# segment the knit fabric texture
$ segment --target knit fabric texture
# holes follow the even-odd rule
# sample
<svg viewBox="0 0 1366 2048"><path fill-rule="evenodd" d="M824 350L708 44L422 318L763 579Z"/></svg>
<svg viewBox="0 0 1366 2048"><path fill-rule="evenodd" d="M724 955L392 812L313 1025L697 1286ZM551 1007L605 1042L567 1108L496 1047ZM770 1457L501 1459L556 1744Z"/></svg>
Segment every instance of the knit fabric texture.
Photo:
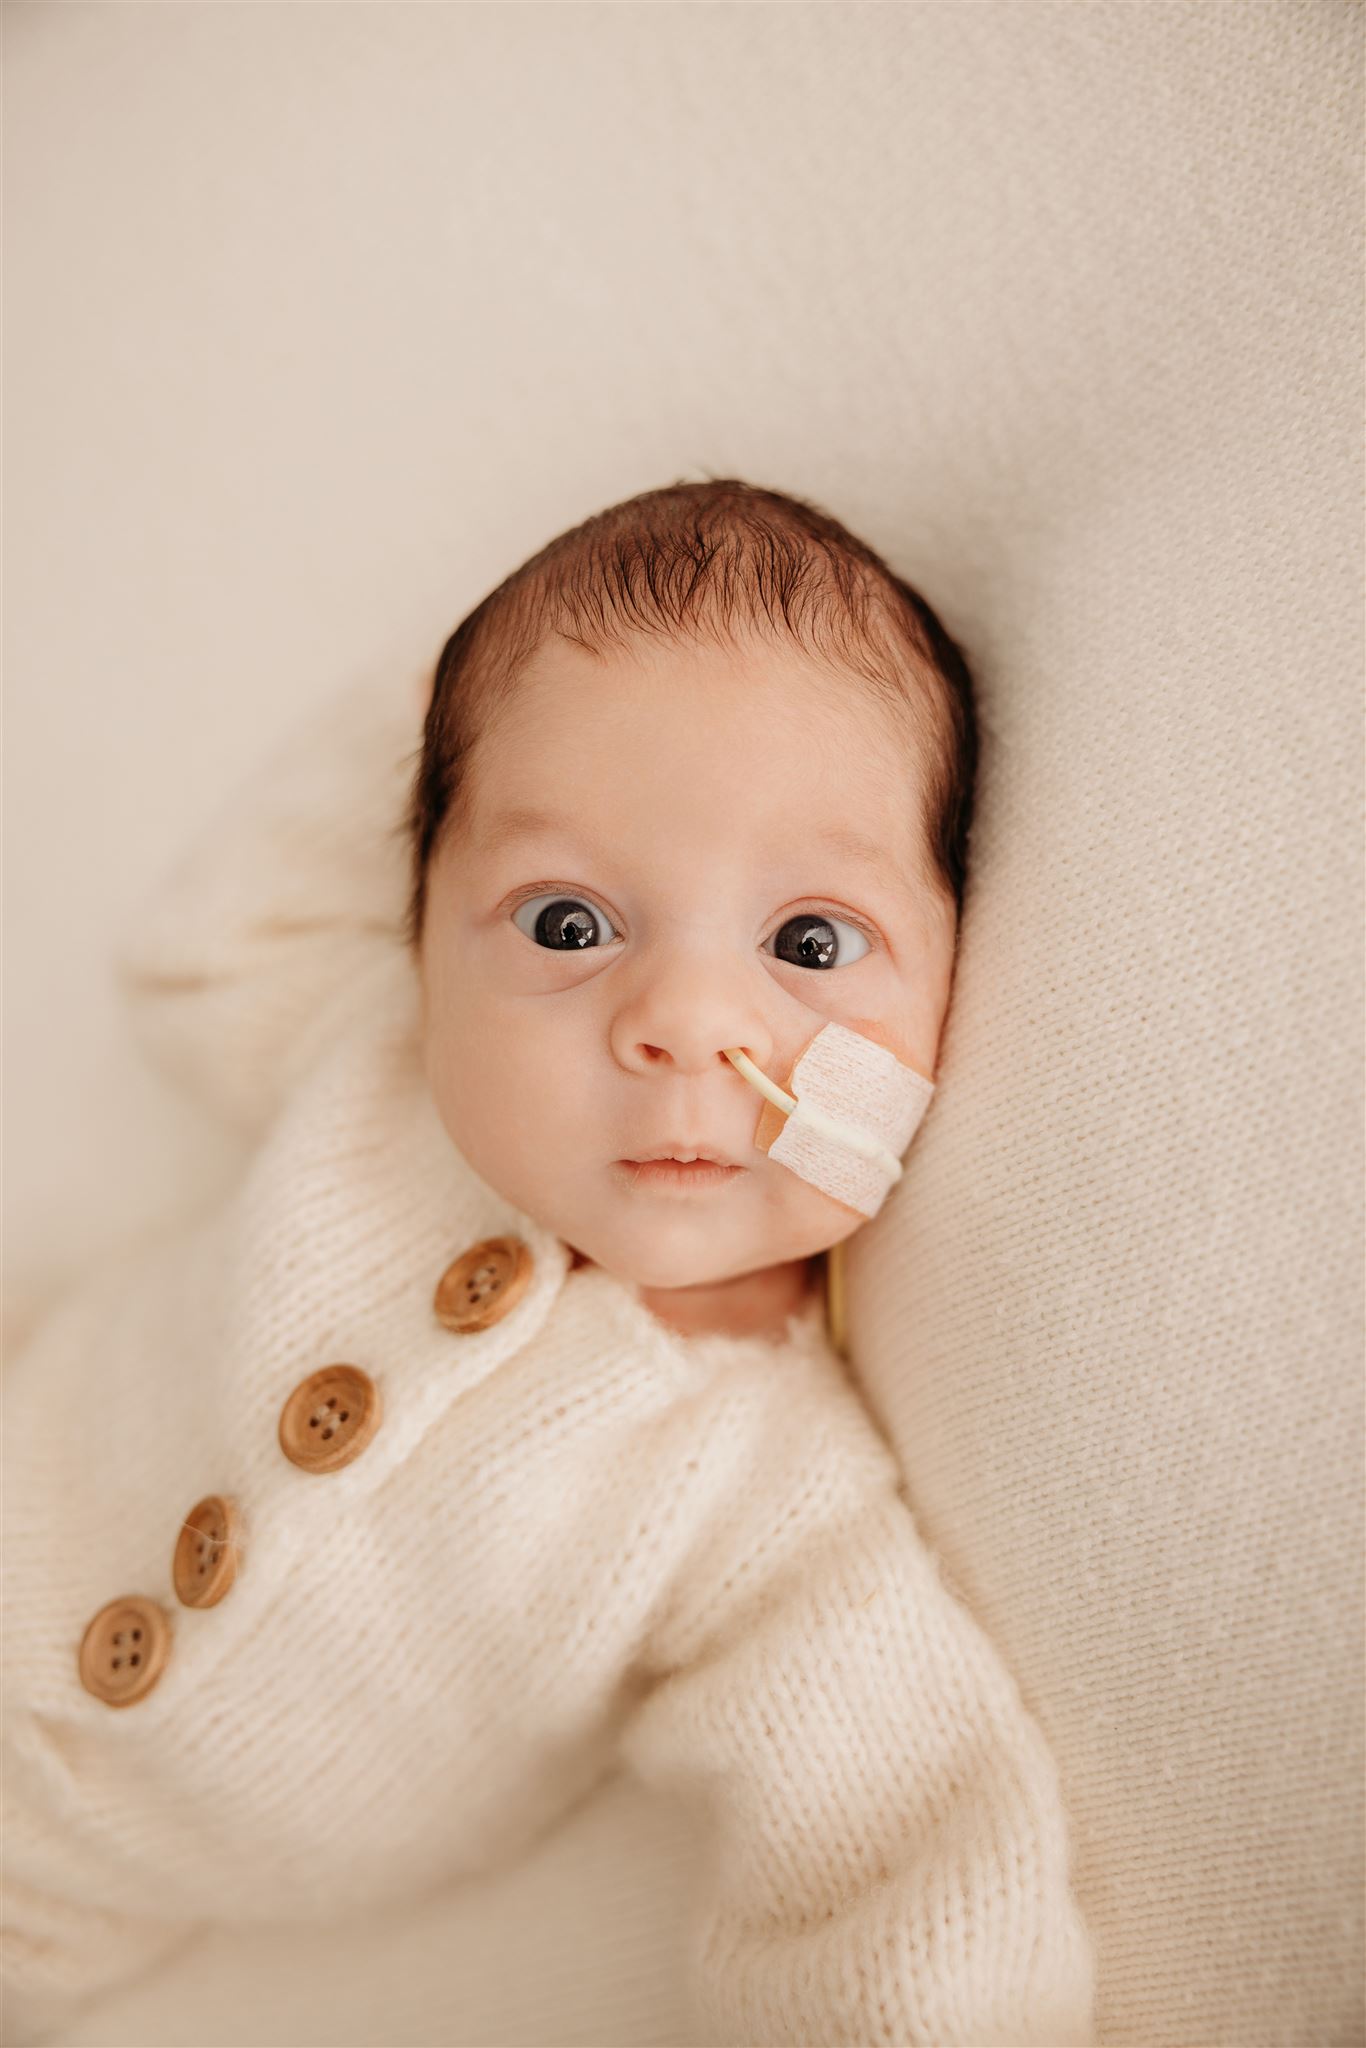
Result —
<svg viewBox="0 0 1366 2048"><path fill-rule="evenodd" d="M681 1336L483 1182L448 1140L422 1075L416 971L400 944L380 938L361 972L346 940L327 995L290 1009L249 948L239 955L235 1015L293 1016L266 1084L261 1023L242 1069L214 1062L217 1083L261 1138L228 1201L137 1259L106 1263L48 1315L7 1371L5 1450L5 2011L14 2048L173 1949L194 1925L326 1921L378 1908L516 1855L622 1757L645 1781L703 1802L716 1848L689 1937L700 2023L722 2042L1081 2045L1092 2040L1093 1951L1071 1889L1065 1807L1054 1762L1007 1669L920 1539L895 1460L811 1307L790 1318L784 1339ZM277 1427L287 1397L311 1372L340 1360L369 1374L383 1399L379 1431L344 1469L309 1474L283 1455ZM92 1615L126 1592L158 1601L173 1629L167 1667L142 1699L114 1709L80 1684L76 1652ZM434 1314L435 1287L454 1258L496 1234L518 1237L532 1258L526 1293L489 1327L453 1333ZM236 1582L212 1608L180 1605L171 1566L182 1521L207 1494L231 1497L243 1518ZM127 968L189 1043L196 1000L229 984L226 954L211 981L164 950Z"/></svg>
<svg viewBox="0 0 1366 2048"><path fill-rule="evenodd" d="M599 505L677 476L736 473L813 498L926 594L973 663L984 739L960 957L934 1101L882 1212L849 1241L850 1366L897 1452L919 1527L1015 1676L1057 1759L1073 1824L1074 1882L1099 1953L1098 2037L1110 2048L1343 2048L1366 2041L1366 1662L1363 1658L1362 255L1363 10L1358 0L819 3L811 6L12 7L6 44L8 477L8 813L6 1317L40 1304L108 1241L222 1192L226 1124L260 1124L324 982L353 974L404 885L369 807L390 776L383 745L344 732L297 763L297 803L259 774L252 815L281 839L240 844L229 886L187 861L184 896L138 921L134 1015L147 1046L195 1091L178 1102L137 1069L94 988L124 908L264 742L363 660L384 668L405 704L395 752L417 739L408 680L511 564ZM503 1874L349 1926L323 1948L270 1929L212 1936L84 2017L82 2048L695 2046L677 1985L694 1831L672 1852L664 1801L618 1779ZM111 1390L73 1416L96 1462Z"/></svg>

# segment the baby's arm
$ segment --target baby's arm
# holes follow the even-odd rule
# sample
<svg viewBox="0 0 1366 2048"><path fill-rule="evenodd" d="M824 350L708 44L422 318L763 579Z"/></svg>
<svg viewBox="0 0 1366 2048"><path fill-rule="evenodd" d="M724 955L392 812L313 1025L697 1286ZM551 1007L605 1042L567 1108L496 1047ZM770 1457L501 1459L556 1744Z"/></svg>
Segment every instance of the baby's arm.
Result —
<svg viewBox="0 0 1366 2048"><path fill-rule="evenodd" d="M296 724L272 757L211 816L195 842L136 912L115 949L115 972L137 1038L154 1060L227 1124L252 1137L260 1134L289 1090L329 1009L381 948L398 946L407 887L407 854L400 828L421 741L425 692L407 675L367 673Z"/></svg>
<svg viewBox="0 0 1366 2048"><path fill-rule="evenodd" d="M673 1621L678 1666L646 1698L626 1732L624 1756L648 1782L711 1796L717 1829L712 1878L691 1953L697 1997L719 2041L750 2044L930 2044L930 2048L1081 2048L1092 2041L1093 1961L1089 1938L1070 1891L1065 1814L1055 1762L983 1630L947 1589L892 1479L837 1516L808 1497L713 1589L728 1611L718 1627Z"/></svg>
<svg viewBox="0 0 1366 2048"><path fill-rule="evenodd" d="M146 1919L89 1905L79 1897L79 1878L53 1861L53 1884L37 1889L6 1873L3 1889L4 1918L0 1925L0 2038L11 2048L28 2048L61 2037L81 2012L101 1996L120 1992L166 1962L199 1931L194 1923ZM20 1789L6 1787L3 1812L6 1857L22 1858L24 1867L40 1867L50 1845L24 1805ZM15 1747L6 1769L15 1773L33 1766Z"/></svg>

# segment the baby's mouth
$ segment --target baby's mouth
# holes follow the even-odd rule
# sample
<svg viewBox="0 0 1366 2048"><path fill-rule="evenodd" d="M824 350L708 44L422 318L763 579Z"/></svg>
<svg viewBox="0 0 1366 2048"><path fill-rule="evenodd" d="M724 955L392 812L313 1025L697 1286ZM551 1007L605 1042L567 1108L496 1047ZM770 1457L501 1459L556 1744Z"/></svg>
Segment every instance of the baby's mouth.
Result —
<svg viewBox="0 0 1366 2048"><path fill-rule="evenodd" d="M643 1189L699 1192L737 1181L748 1170L741 1166L700 1158L690 1161L681 1161L671 1156L643 1161L625 1159L614 1162L615 1169L631 1186Z"/></svg>

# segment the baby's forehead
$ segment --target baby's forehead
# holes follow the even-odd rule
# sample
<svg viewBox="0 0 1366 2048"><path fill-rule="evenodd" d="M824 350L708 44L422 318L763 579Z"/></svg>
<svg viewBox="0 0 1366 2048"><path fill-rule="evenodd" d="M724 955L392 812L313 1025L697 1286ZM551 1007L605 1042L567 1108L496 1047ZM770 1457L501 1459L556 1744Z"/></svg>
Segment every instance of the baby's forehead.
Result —
<svg viewBox="0 0 1366 2048"><path fill-rule="evenodd" d="M480 736L506 756L565 751L571 760L589 746L608 764L621 759L630 772L667 770L675 760L691 775L723 780L741 767L758 777L770 760L785 771L788 802L799 809L818 779L849 802L894 778L899 794L918 774L923 753L911 696L846 671L792 644L715 645L649 641L599 654L558 642L540 647L479 719Z"/></svg>
<svg viewBox="0 0 1366 2048"><path fill-rule="evenodd" d="M925 799L921 751L910 728L865 679L831 673L798 649L646 645L601 656L558 643L541 648L495 705L476 736L464 768L467 804L481 839L502 838L537 811L585 825L608 819L635 841L657 835L695 812L709 833L743 843L764 835L827 834L832 845L859 838L909 850Z"/></svg>

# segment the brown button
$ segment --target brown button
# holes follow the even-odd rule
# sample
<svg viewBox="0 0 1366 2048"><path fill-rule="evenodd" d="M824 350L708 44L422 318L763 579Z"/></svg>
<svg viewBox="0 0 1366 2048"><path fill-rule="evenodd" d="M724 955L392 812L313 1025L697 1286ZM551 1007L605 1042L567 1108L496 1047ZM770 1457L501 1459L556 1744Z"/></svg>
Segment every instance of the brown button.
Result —
<svg viewBox="0 0 1366 2048"><path fill-rule="evenodd" d="M218 1603L233 1584L237 1572L239 1516L233 1500L211 1494L197 1503L181 1526L173 1560L174 1588L181 1602L191 1607L208 1608Z"/></svg>
<svg viewBox="0 0 1366 2048"><path fill-rule="evenodd" d="M382 1406L378 1389L366 1373L351 1364L339 1363L320 1368L297 1386L284 1405L279 1422L279 1442L286 1456L304 1471L327 1474L348 1464L366 1448L381 1421Z"/></svg>
<svg viewBox="0 0 1366 2048"><path fill-rule="evenodd" d="M166 1612L154 1601L139 1595L123 1595L98 1611L87 1627L79 1651L79 1674L82 1685L94 1696L118 1708L143 1698L155 1685L168 1659L172 1630Z"/></svg>
<svg viewBox="0 0 1366 2048"><path fill-rule="evenodd" d="M478 1332L496 1323L512 1309L522 1297L532 1276L533 1260L528 1246L516 1236L498 1236L479 1242L456 1259L445 1271L436 1289L434 1307L437 1318L448 1330L464 1333Z"/></svg>

